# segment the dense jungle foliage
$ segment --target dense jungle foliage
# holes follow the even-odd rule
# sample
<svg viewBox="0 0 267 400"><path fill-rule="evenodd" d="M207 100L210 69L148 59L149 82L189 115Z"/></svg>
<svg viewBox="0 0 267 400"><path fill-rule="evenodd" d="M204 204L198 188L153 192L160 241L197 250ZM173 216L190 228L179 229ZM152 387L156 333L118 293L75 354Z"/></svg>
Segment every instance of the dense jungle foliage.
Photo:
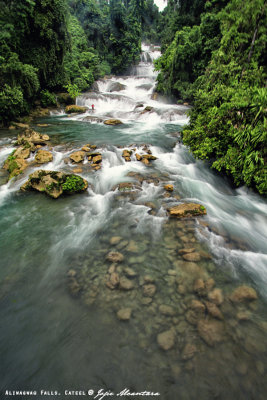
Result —
<svg viewBox="0 0 267 400"><path fill-rule="evenodd" d="M170 1L165 11L166 31L173 40L168 42L168 36L164 36L163 55L156 63L156 67L159 71L157 91L173 96L183 101L192 101L194 106L190 113L190 125L183 130L183 143L189 146L195 157L209 161L212 167L229 175L237 186L245 184L254 188L262 194L267 194L267 125L266 121L267 101L266 75L267 71L267 2L263 0L233 0L225 1L219 0L207 1L197 0L193 2L186 0ZM190 4L193 4L191 10L184 12ZM200 14L194 12L198 9Z"/></svg>
<svg viewBox="0 0 267 400"><path fill-rule="evenodd" d="M156 25L159 19L158 9L151 0L75 0L0 0L0 124L7 123L11 120L29 112L35 101L39 100L43 106L56 105L56 96L52 93L68 89L76 92L88 90L96 79L107 74L123 73L133 63L139 60L141 48L141 38L157 41Z"/></svg>

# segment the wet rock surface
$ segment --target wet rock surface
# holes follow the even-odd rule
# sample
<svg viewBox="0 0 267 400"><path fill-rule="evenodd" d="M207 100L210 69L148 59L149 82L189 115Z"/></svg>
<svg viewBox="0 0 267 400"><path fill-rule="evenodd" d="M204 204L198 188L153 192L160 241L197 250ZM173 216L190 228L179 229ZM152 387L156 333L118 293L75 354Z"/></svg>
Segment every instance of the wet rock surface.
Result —
<svg viewBox="0 0 267 400"><path fill-rule="evenodd" d="M104 123L106 125L118 125L122 124L122 121L121 121L117 119L107 119L109 120L105 120Z"/></svg>
<svg viewBox="0 0 267 400"><path fill-rule="evenodd" d="M175 342L175 334L173 330L169 330L158 334L157 339L158 344L160 348L166 351L171 349L174 346Z"/></svg>
<svg viewBox="0 0 267 400"><path fill-rule="evenodd" d="M179 218L188 217L192 217L204 215L206 214L206 210L205 207L199 204L193 203L185 203L172 207L168 208L168 213L169 211L170 216Z"/></svg>
<svg viewBox="0 0 267 400"><path fill-rule="evenodd" d="M72 174L66 174L62 172L54 171L38 170L31 174L28 180L21 188L22 191L34 190L43 193L45 193L49 196L55 199L59 197L63 194L72 194L81 192L85 191L88 187L87 181L80 177L76 175Z"/></svg>
<svg viewBox="0 0 267 400"><path fill-rule="evenodd" d="M73 152L70 156L70 160L75 163L79 163L83 161L85 156L85 152L83 151L75 151L77 152Z"/></svg>
<svg viewBox="0 0 267 400"><path fill-rule="evenodd" d="M67 107L66 105L65 111L67 114L78 113L85 113L87 111L87 107L85 107L74 105L68 105Z"/></svg>
<svg viewBox="0 0 267 400"><path fill-rule="evenodd" d="M53 161L53 156L51 152L44 150L38 150L35 157L35 161L39 164L42 164L47 163Z"/></svg>

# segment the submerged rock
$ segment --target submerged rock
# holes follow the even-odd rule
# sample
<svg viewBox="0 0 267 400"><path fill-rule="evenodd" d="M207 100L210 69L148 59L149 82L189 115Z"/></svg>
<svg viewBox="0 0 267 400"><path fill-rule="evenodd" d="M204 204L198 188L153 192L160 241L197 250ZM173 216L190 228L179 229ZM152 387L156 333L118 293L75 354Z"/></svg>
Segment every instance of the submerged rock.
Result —
<svg viewBox="0 0 267 400"><path fill-rule="evenodd" d="M123 321L127 321L131 318L132 310L131 308L122 308L124 309L120 309L117 313L117 316L119 320Z"/></svg>
<svg viewBox="0 0 267 400"><path fill-rule="evenodd" d="M214 318L218 318L216 319L222 320L224 319L223 315L219 308L213 303L206 301L205 303L208 313Z"/></svg>
<svg viewBox="0 0 267 400"><path fill-rule="evenodd" d="M111 238L109 242L110 242L111 245L117 245L122 239L123 238L119 236L115 236Z"/></svg>
<svg viewBox="0 0 267 400"><path fill-rule="evenodd" d="M256 300L257 300L258 297L256 292L253 288L246 286L241 286L237 288L236 288L230 297L230 300L235 303L239 303L250 302Z"/></svg>
<svg viewBox="0 0 267 400"><path fill-rule="evenodd" d="M120 252L111 251L106 257L106 258L108 261L116 263L121 262L125 259L124 258L123 254L119 253Z"/></svg>
<svg viewBox="0 0 267 400"><path fill-rule="evenodd" d="M208 293L208 299L213 303L217 305L221 305L223 303L224 299L223 295L222 290L217 288L212 291Z"/></svg>
<svg viewBox="0 0 267 400"><path fill-rule="evenodd" d="M171 207L166 210L169 212L170 216L179 218L188 217L193 217L206 214L206 210L204 206L196 203L186 203Z"/></svg>
<svg viewBox="0 0 267 400"><path fill-rule="evenodd" d="M39 164L42 164L50 162L53 160L53 156L51 152L44 150L38 150L38 151L35 157L35 161Z"/></svg>
<svg viewBox="0 0 267 400"><path fill-rule="evenodd" d="M118 189L119 192L124 195L125 193L126 195L128 194L132 196L136 196L138 191L141 189L141 185L133 183L134 182L123 182L113 187L112 190L114 190Z"/></svg>
<svg viewBox="0 0 267 400"><path fill-rule="evenodd" d="M122 124L122 121L121 121L117 119L108 119L110 120L105 120L104 123L106 125L117 125Z"/></svg>
<svg viewBox="0 0 267 400"><path fill-rule="evenodd" d="M81 120L83 121L90 122L103 123L104 121L103 119L95 116L86 116Z"/></svg>
<svg viewBox="0 0 267 400"><path fill-rule="evenodd" d="M132 253L138 253L139 251L139 249L137 243L132 240L130 240L130 241L126 248L126 251Z"/></svg>
<svg viewBox="0 0 267 400"><path fill-rule="evenodd" d="M114 271L114 272L111 273L107 282L106 281L106 286L110 289L112 290L116 288L117 287L118 287L120 280L118 273Z"/></svg>
<svg viewBox="0 0 267 400"><path fill-rule="evenodd" d="M211 320L205 320L203 319L199 321L197 326L198 332L201 338L210 346L214 346L218 343L222 342L223 341L224 333L224 326L222 322Z"/></svg>
<svg viewBox="0 0 267 400"><path fill-rule="evenodd" d="M187 343L184 348L182 354L182 359L184 360L188 360L194 357L194 356L197 351L197 349L195 345L191 343Z"/></svg>
<svg viewBox="0 0 267 400"><path fill-rule="evenodd" d="M143 296L146 297L153 297L155 295L156 291L156 286L153 284L145 284L143 287Z"/></svg>
<svg viewBox="0 0 267 400"><path fill-rule="evenodd" d="M76 168L74 168L73 171L75 174L82 173L83 171L83 169L78 167Z"/></svg>
<svg viewBox="0 0 267 400"><path fill-rule="evenodd" d="M134 284L133 281L128 279L129 278L123 277L120 280L119 284L119 288L122 290L127 290L125 291L132 290L134 288Z"/></svg>
<svg viewBox="0 0 267 400"><path fill-rule="evenodd" d="M174 316L176 313L173 307L171 306L162 304L162 305L159 306L159 311L162 315L169 316Z"/></svg>
<svg viewBox="0 0 267 400"><path fill-rule="evenodd" d="M170 329L171 330L165 331L157 335L157 342L160 347L164 350L166 351L171 349L174 346L175 342L175 335L174 331Z"/></svg>
<svg viewBox="0 0 267 400"><path fill-rule="evenodd" d="M136 271L133 269L129 267L126 267L124 270L125 275L130 278L133 278L137 276L138 275Z"/></svg>
<svg viewBox="0 0 267 400"><path fill-rule="evenodd" d="M65 112L68 114L75 113L85 113L87 111L87 107L85 107L74 105L69 105L65 108Z"/></svg>
<svg viewBox="0 0 267 400"><path fill-rule="evenodd" d="M51 197L56 199L63 194L72 194L81 192L85 191L88 187L88 182L79 176L72 174L66 174L62 172L52 171L38 170L29 176L28 181L20 189L24 191L29 190L34 190L45 193Z"/></svg>
<svg viewBox="0 0 267 400"><path fill-rule="evenodd" d="M190 253L186 253L181 256L187 261L192 262L196 262L200 261L201 257L199 253L195 252L188 252Z"/></svg>

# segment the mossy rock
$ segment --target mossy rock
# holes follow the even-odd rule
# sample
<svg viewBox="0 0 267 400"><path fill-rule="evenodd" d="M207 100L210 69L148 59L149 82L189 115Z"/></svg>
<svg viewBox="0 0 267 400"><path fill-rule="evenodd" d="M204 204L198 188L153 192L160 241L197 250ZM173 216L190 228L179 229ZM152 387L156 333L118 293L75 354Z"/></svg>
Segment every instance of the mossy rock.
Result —
<svg viewBox="0 0 267 400"><path fill-rule="evenodd" d="M16 154L17 150L14 150L11 155L9 155L5 162L3 166L3 168L9 172L9 180L16 176L17 176L23 172L27 167L28 165L27 160L26 162L24 158L20 158L16 156Z"/></svg>
<svg viewBox="0 0 267 400"><path fill-rule="evenodd" d="M80 106L74 105L70 105L65 108L65 112L68 114L75 113L85 113L87 111L87 107Z"/></svg>
<svg viewBox="0 0 267 400"><path fill-rule="evenodd" d="M73 174L66 174L62 172L56 171L52 171L38 170L29 176L28 181L21 187L21 191L34 190L41 192L45 192L49 196L55 199L59 197L63 194L72 194L81 192L85 191L88 187L88 182L80 176Z"/></svg>

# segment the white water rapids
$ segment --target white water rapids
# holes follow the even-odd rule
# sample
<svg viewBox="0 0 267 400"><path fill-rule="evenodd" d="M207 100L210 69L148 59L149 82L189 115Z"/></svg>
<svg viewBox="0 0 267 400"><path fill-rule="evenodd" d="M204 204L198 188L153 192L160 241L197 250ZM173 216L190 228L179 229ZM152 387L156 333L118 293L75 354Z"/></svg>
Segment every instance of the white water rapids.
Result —
<svg viewBox="0 0 267 400"><path fill-rule="evenodd" d="M199 230L199 236L202 240L207 241L214 256L220 264L229 264L239 275L239 269L246 270L248 274L261 289L262 294L266 296L265 287L267 283L267 248L266 244L267 232L267 209L265 200L245 188L236 190L231 189L226 182L211 171L201 162L196 161L188 153L184 146L178 143L172 152L168 152L157 146L152 147L152 152L158 159L155 164L160 171L170 174L172 181L181 191L186 201L193 201L200 202L207 207L208 221L213 231L207 228ZM159 49L144 45L140 64L132 69L133 76L114 77L98 82L99 93L89 93L82 96L78 99L77 104L88 106L95 105L94 116L101 118L118 118L128 124L134 123L128 131L132 136L141 135L150 130L157 129L161 130L164 124L182 125L188 122L188 118L185 114L188 108L184 106L170 104L160 101L152 100L155 87L156 72L154 71L152 61L160 56ZM117 161L112 162L100 173L100 180L108 181L112 176L114 181L125 176L125 172L131 169L139 168L139 163L134 163L117 166ZM232 239L242 244L250 250L232 249L230 243ZM109 89L113 83L119 83L125 86L122 90L110 93ZM140 112L147 106L153 107L152 111L144 113ZM78 120L85 117L79 116L74 118ZM88 114L93 115L89 110ZM141 103L141 108L137 107Z"/></svg>
<svg viewBox="0 0 267 400"><path fill-rule="evenodd" d="M179 143L170 151L163 148L164 136L169 134L163 130L166 124L173 127L187 123L188 119L185 113L189 107L171 104L159 100L153 100L157 74L154 72L152 61L161 55L158 48L144 45L140 63L132 69L132 75L103 79L97 82L99 92L87 92L78 98L77 104L89 107L88 113L69 117L67 120L82 121L89 117L95 118L89 126L99 125L98 119L118 118L124 123L122 131L123 135L130 136L133 142L137 139L152 140L156 132L159 138L151 148L152 152L158 159L153 164L156 170L169 174L171 181L182 196L182 200L200 202L206 206L209 229L201 226L198 232L199 238L207 242L216 260L221 264L231 265L238 277L240 269L244 270L260 289L263 295L266 295L265 288L267 281L267 250L266 246L267 228L267 213L266 202L260 197L245 188L236 190L231 189L226 182L211 171L201 162L196 162L185 147ZM131 171L144 173L147 167L134 160L130 164L121 160L122 149L112 147L111 151L103 148L103 167L97 174L96 181L86 174L82 175L95 185L88 200L91 209L95 209L100 219L94 226L103 226L110 211L110 201L113 197L112 187L120 182L129 180L126 175ZM73 150L64 151L53 148L54 160L42 168L49 170L58 170L64 168L64 160ZM2 185L0 189L0 204L6 201L13 192L17 191L22 183L28 178L24 176L15 182ZM151 184L142 190L141 199L152 199L160 189ZM0 153L1 164L13 149L8 143L2 147ZM149 217L155 226L161 226L163 216ZM86 233L79 235L76 245L80 245L87 236L90 229L84 227ZM68 237L63 237L61 245L74 242L70 232ZM135 205L135 216L144 213L145 209ZM231 246L231 240L241 244L238 248ZM26 174L32 173L37 167L31 167ZM143 112L146 106L152 107L151 111ZM113 90L115 85L121 85L118 90ZM93 103L96 110L90 110ZM140 146L136 151L142 153Z"/></svg>

